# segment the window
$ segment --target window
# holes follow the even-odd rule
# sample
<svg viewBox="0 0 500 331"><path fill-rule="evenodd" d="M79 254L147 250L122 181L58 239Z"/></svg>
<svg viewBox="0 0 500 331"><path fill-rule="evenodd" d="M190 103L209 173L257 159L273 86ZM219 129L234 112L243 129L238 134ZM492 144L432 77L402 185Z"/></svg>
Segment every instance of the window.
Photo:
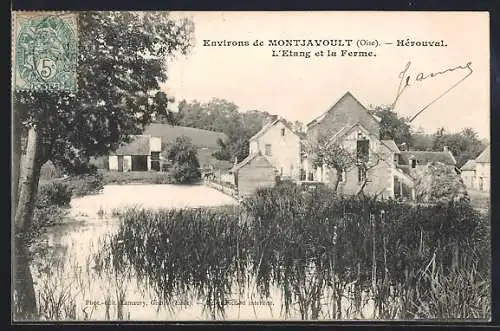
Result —
<svg viewBox="0 0 500 331"><path fill-rule="evenodd" d="M266 144L265 147L265 154L266 156L270 156L272 155L271 148L271 144Z"/></svg>
<svg viewBox="0 0 500 331"><path fill-rule="evenodd" d="M282 137L285 136L285 128L281 128L281 135Z"/></svg>
<svg viewBox="0 0 500 331"><path fill-rule="evenodd" d="M313 172L309 172L308 176L308 180L311 181L315 180L314 179L314 175Z"/></svg>
<svg viewBox="0 0 500 331"><path fill-rule="evenodd" d="M299 171L300 173L300 181L305 181L307 179L306 176L306 172L305 170L301 168Z"/></svg>
<svg viewBox="0 0 500 331"><path fill-rule="evenodd" d="M411 164L411 168L415 168L417 163L417 160L416 159L412 159L410 160Z"/></svg>
<svg viewBox="0 0 500 331"><path fill-rule="evenodd" d="M358 140L357 143L357 157L359 162L368 162L369 158L369 140L365 139L361 140Z"/></svg>
<svg viewBox="0 0 500 331"><path fill-rule="evenodd" d="M366 179L366 168L363 166L359 166L358 169L358 181L361 182L365 181Z"/></svg>

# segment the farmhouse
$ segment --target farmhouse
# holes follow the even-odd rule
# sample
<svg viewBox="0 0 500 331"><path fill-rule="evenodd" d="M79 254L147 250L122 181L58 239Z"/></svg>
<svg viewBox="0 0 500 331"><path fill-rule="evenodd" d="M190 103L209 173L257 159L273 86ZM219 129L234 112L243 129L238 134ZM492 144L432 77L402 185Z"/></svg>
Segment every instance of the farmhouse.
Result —
<svg viewBox="0 0 500 331"><path fill-rule="evenodd" d="M230 162L217 160L211 155L219 149L218 140L220 139L224 141L228 138L224 133L211 131L188 127L176 126L160 123L153 123L146 127L142 135L136 135L131 137L131 141L125 144L109 155L108 160L108 170L119 171L160 171L164 165L168 164L168 160L165 160L162 155L168 144L173 142L179 137L184 136L190 139L193 144L197 149L197 155L202 169L229 169L232 165Z"/></svg>
<svg viewBox="0 0 500 331"><path fill-rule="evenodd" d="M475 160L469 160L460 168L461 172L461 176L463 181L467 188L488 192L490 191L490 178L491 166L490 149L489 145L485 150L483 150Z"/></svg>
<svg viewBox="0 0 500 331"><path fill-rule="evenodd" d="M249 139L249 155L252 156L258 154L265 156L268 160L278 171L280 176L284 179L288 179L299 180L301 160L300 159L300 137L281 119L275 116L270 122L265 125L262 129Z"/></svg>
<svg viewBox="0 0 500 331"><path fill-rule="evenodd" d="M331 107L324 113L312 121L307 126L307 140L311 143L317 143L325 137L330 144L339 146L357 158L341 175L335 169L329 168L326 164L320 167L316 167L311 163L314 155L305 153L302 162L302 166L306 173L308 181L319 181L331 186L338 185L338 190L346 194L358 194L362 188L366 194L377 194L382 197L404 196L411 198L414 194L414 182L410 175L399 169L399 160L401 152L393 140L379 140L379 134L380 128L379 119L371 114L351 93L347 92Z"/></svg>
<svg viewBox="0 0 500 331"><path fill-rule="evenodd" d="M290 180L297 183L321 183L335 188L341 193L352 195L362 192L369 195L377 195L381 197L416 199L416 183L420 177L419 170L431 163L438 162L459 172L456 168L456 159L446 147L440 152L414 151L402 151L393 140L380 140L380 119L373 115L349 91L324 113L307 124L305 136L295 132L288 126L286 121L275 116L257 133L249 139L249 156L221 177L221 181L236 186L240 194L250 194L260 187L268 187L273 185L279 180ZM320 143L325 144L331 152L337 150L343 152L348 159L344 166L330 167L326 163L318 166L315 147ZM336 168L343 170L338 174Z"/></svg>

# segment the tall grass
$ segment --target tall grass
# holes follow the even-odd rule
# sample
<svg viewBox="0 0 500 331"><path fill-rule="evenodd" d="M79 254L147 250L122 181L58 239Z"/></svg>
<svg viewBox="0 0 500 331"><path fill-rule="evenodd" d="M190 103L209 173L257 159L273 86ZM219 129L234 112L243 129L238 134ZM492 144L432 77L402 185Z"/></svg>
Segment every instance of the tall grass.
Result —
<svg viewBox="0 0 500 331"><path fill-rule="evenodd" d="M388 200L335 196L331 190L321 188L309 193L291 185L257 191L255 195L243 201L241 208L166 210L157 211L130 209L121 214L122 223L118 233L107 240L99 258L117 271L124 271L131 267L140 280L152 286L156 294L167 304L175 300L189 301L192 295L203 301L212 318L223 317L228 300L235 294L271 298L271 288L278 288L282 296L284 317L298 313L302 319L332 318L337 319L360 318L389 319L440 318L489 318L489 273L490 267L488 221L486 217L478 213L465 201L434 205L419 206ZM367 313L366 305L373 307Z"/></svg>

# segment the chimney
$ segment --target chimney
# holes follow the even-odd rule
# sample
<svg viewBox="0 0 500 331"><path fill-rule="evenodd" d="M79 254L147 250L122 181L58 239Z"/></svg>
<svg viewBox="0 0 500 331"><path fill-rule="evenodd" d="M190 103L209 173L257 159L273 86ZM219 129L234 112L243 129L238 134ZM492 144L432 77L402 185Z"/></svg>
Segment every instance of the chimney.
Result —
<svg viewBox="0 0 500 331"><path fill-rule="evenodd" d="M443 149L444 152L448 152L448 146L444 146Z"/></svg>
<svg viewBox="0 0 500 331"><path fill-rule="evenodd" d="M236 156L234 159L234 162L235 166L238 162L237 163L238 159Z"/></svg>

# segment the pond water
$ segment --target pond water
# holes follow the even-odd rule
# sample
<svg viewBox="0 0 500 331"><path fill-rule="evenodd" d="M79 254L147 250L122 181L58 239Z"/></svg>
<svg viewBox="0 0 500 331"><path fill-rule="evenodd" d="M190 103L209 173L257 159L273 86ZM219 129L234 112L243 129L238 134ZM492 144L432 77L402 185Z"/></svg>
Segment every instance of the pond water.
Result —
<svg viewBox="0 0 500 331"><path fill-rule="evenodd" d="M99 272L99 263L94 258L105 238L117 232L120 223L114 211L130 207L145 208L163 208L208 207L237 204L235 200L213 189L203 186L147 185L110 185L105 187L101 194L74 199L66 221L48 229L37 244L38 250L31 266L39 306L44 313L43 319L55 320L201 320L214 319L237 320L265 320L302 319L297 303L292 303L291 312L285 316L283 310L283 295L277 287L271 287L269 298L260 298L255 290L251 278L248 282L243 295L239 295L239 288L233 287L224 311L224 316L214 314L204 306L205 299L188 295L176 298L167 305L163 304L153 290L155 285L139 277L131 269L127 273ZM373 303L363 295L364 306L354 314L352 305L347 292L341 302L342 315L351 318L372 318ZM330 320L334 303L324 299L322 305L328 306L318 318Z"/></svg>

